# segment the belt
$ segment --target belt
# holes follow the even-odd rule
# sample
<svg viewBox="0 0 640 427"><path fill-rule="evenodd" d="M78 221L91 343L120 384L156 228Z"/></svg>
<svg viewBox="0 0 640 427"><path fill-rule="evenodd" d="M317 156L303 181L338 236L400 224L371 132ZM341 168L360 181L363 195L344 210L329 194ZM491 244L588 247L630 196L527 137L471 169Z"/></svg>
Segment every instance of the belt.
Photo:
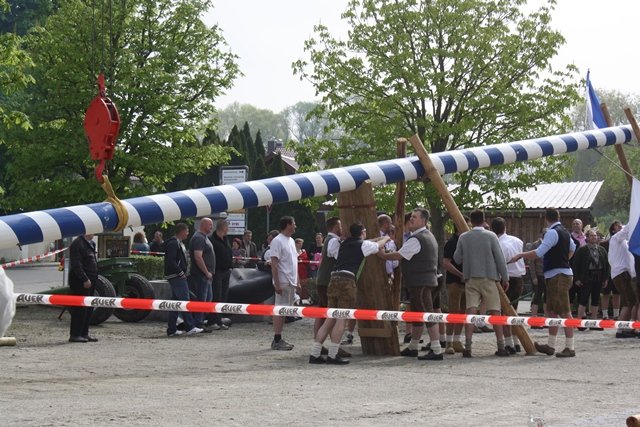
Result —
<svg viewBox="0 0 640 427"><path fill-rule="evenodd" d="M347 270L338 270L340 271L335 271L331 273L331 276L343 277L351 279L355 279L356 275L353 273Z"/></svg>

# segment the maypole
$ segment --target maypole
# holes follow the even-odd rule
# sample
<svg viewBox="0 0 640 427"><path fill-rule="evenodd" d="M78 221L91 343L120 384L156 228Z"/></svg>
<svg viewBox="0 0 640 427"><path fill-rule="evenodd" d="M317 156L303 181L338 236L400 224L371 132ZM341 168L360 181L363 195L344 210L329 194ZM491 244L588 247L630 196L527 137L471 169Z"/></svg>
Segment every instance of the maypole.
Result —
<svg viewBox="0 0 640 427"><path fill-rule="evenodd" d="M122 200L123 205L128 215L126 226L137 226L209 215L213 213L268 205L353 190L366 180L370 180L374 186L414 180L423 176L425 172L417 157L407 157L327 170L292 175L228 185L181 191ZM542 158L546 156L556 155L631 142L633 138L631 125L626 125L473 148L430 154L431 160L440 175ZM10 215L0 217L0 249L75 236L86 233L98 233L117 229L120 219L112 203L105 202Z"/></svg>

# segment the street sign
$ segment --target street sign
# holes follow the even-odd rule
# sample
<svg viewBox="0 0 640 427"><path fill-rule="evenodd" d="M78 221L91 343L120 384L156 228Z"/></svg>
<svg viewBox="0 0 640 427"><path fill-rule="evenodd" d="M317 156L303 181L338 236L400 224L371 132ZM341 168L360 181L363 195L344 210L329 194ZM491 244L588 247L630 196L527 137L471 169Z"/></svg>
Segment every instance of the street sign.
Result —
<svg viewBox="0 0 640 427"><path fill-rule="evenodd" d="M248 166L224 166L220 168L220 184L223 185L240 183L248 181L249 173ZM227 213L226 219L229 224L228 234L232 236L243 235L247 228L248 216L246 209L236 211Z"/></svg>
<svg viewBox="0 0 640 427"><path fill-rule="evenodd" d="M246 182L248 178L248 166L225 166L220 169L220 185L234 184L239 183Z"/></svg>

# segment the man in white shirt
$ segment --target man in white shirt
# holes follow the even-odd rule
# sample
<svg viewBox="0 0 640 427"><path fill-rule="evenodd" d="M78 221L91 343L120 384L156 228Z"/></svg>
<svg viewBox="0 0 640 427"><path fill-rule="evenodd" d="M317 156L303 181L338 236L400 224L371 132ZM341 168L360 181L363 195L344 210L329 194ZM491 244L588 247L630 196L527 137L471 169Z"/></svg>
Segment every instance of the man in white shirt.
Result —
<svg viewBox="0 0 640 427"><path fill-rule="evenodd" d="M637 303L637 297L631 281L636 275L633 256L629 250L628 241L629 236L628 227L623 226L619 221L614 221L610 227L610 233L608 259L610 265L611 277L615 287L621 295L621 307L619 320L624 321L630 320L632 316L632 309ZM616 338L630 338L636 335L633 330L625 330L619 329L616 334Z"/></svg>
<svg viewBox="0 0 640 427"><path fill-rule="evenodd" d="M428 230L427 225L430 215L429 210L422 208L417 208L412 211L409 226L412 233L399 251L391 253L380 252L378 256L386 260L401 260L404 285L409 291L411 310L417 312L434 312L433 302L434 294L438 290L437 270L438 247L434 235ZM400 355L408 357L416 357L420 360L443 360L443 352L439 336L439 325L435 323L426 323L430 339L430 347L427 354L418 357L418 346L424 327L424 322L417 322L412 325L411 339L407 348L403 349Z"/></svg>
<svg viewBox="0 0 640 427"><path fill-rule="evenodd" d="M340 244L335 264L328 287L328 306L334 308L355 308L356 296L356 285L359 273L367 256L377 253L389 239L388 235L371 240L364 240L367 231L361 223L355 223L350 226L350 237ZM348 364L349 360L338 355L339 347L345 324L345 319L339 319L327 318L316 334L309 358L309 363L314 364L328 363L329 364L344 365ZM328 355L326 360L321 357L322 345L329 335L331 341L328 345Z"/></svg>
<svg viewBox="0 0 640 427"><path fill-rule="evenodd" d="M283 216L280 220L279 226L280 230L280 234L273 239L270 246L270 254L272 277L273 285L275 289L275 305L282 306L292 306L296 289L299 285L299 281L297 264L298 259L294 240L290 237L295 233L296 225L294 218L290 216ZM281 316L273 316L274 339L271 344L271 350L282 350L287 351L292 350L294 346L282 339L282 332L285 318Z"/></svg>
<svg viewBox="0 0 640 427"><path fill-rule="evenodd" d="M497 217L491 221L491 230L496 234L506 262L522 251L524 246L523 241L516 237L506 234L506 221L502 217ZM518 301L522 293L523 287L523 277L526 273L525 264L523 258L515 262L507 264L507 270L509 278L509 286L506 294L510 301L517 314ZM517 337L512 335L512 330L511 326L505 325L503 329L505 341L505 348L511 355L521 351Z"/></svg>
<svg viewBox="0 0 640 427"><path fill-rule="evenodd" d="M515 262L522 258L528 259L543 258L543 272L547 288L547 307L550 317L572 318L569 297L569 290L572 285L573 273L569 263L577 246L568 231L562 226L558 210L550 208L545 211L545 221L547 229L541 244L537 249L521 253L512 258L509 262ZM555 353L555 348L559 326L549 326L548 344L534 343L537 351L551 356ZM564 350L555 354L557 358L575 357L574 338L574 329L569 327L564 327L566 341Z"/></svg>

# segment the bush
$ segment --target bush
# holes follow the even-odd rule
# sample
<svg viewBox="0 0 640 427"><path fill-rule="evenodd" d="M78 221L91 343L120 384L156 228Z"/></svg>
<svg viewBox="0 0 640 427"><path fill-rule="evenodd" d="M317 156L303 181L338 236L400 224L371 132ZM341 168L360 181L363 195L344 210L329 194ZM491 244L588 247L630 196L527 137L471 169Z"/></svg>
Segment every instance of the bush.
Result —
<svg viewBox="0 0 640 427"><path fill-rule="evenodd" d="M164 278L164 258L157 256L132 256L137 262L137 272L141 275L149 280L158 280Z"/></svg>

